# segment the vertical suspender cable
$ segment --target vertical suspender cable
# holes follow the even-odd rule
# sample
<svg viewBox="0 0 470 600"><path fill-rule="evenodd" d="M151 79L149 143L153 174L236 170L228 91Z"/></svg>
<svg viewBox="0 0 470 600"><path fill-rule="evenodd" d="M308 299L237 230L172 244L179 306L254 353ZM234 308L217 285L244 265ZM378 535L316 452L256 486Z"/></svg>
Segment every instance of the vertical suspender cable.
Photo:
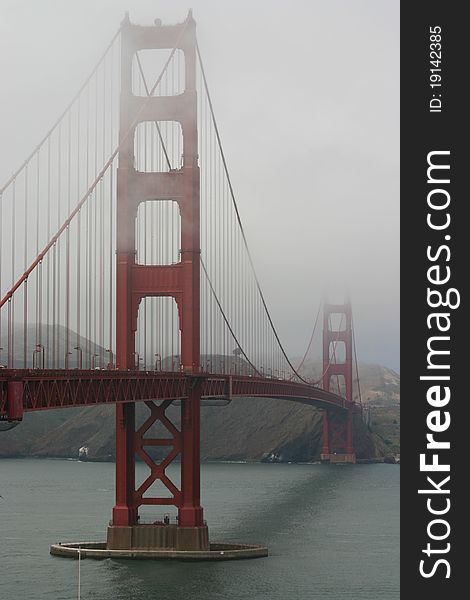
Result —
<svg viewBox="0 0 470 600"><path fill-rule="evenodd" d="M16 180L14 180L12 188L12 226L11 231L12 238L11 253L12 251L11 263L12 281L14 280L15 272L15 257L16 253L14 244L15 240L16 216ZM9 367L13 369L14 355L14 326L13 328L14 299L12 299L9 304Z"/></svg>
<svg viewBox="0 0 470 600"><path fill-rule="evenodd" d="M28 322L28 307L27 303L28 299L28 279L26 279L23 286L23 368L27 368L27 344L28 334L27 330ZM25 181L23 214L24 228L24 247L23 249L24 257L23 263L25 271L27 265L28 229L27 207L28 197L28 166L27 164L24 171Z"/></svg>
<svg viewBox="0 0 470 600"><path fill-rule="evenodd" d="M352 321L352 333L353 345L355 361L355 367L357 380L358 390L359 401L362 411L362 399L360 382L358 366L357 354L356 347L355 331L353 319L351 319Z"/></svg>

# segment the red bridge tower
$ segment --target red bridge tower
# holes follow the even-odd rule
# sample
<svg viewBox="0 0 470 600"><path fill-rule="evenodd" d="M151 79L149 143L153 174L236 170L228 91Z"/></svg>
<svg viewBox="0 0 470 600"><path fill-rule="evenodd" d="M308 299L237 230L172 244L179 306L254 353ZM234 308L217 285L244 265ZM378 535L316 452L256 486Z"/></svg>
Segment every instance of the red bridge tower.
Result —
<svg viewBox="0 0 470 600"><path fill-rule="evenodd" d="M321 456L321 460L325 462L355 462L356 458L355 451L353 447L353 413L354 409L353 398L352 356L353 352L352 329L352 310L349 302L341 305L325 304L324 309L323 342L323 389L331 392L331 382L334 377L337 381L340 389L339 394L344 396L349 407L347 412L339 411L325 410L323 417L323 444ZM344 345L342 352L340 349L340 345Z"/></svg>
<svg viewBox="0 0 470 600"><path fill-rule="evenodd" d="M165 401L159 405L152 401L146 402L151 414L143 425L135 431L135 403L116 404L116 499L112 522L108 530L108 549L123 549L142 547L172 547L183 550L208 550L208 536L200 501L200 381L198 377L200 358L200 205L197 126L196 69L196 46L195 23L190 13L185 23L169 26L135 26L126 19L122 25L120 140L117 199L117 340L116 357L117 369L135 370L135 338L139 305L143 297L174 297L178 310L181 339L181 370L194 377L190 398L181 401L181 431L171 422L165 412L171 401ZM141 265L136 263L135 223L139 204L146 201L172 201L178 204L181 221L180 262L172 265ZM184 53L185 73L185 88L182 93L172 97L162 96L140 97L132 94L132 64L135 53L143 49L178 49ZM145 121L155 122L174 121L180 123L183 137L183 163L181 168L165 172L136 172L134 165L134 137L137 124ZM139 524L138 508L142 505L175 505L178 509L178 524L170 528ZM150 468L150 476L135 490L135 459L137 453ZM181 462L181 484L179 489L165 473L165 469L178 455ZM163 462L157 464L145 450L145 446L168 446L168 453ZM159 420L170 434L166 439L150 439L143 436ZM170 497L148 497L144 494L158 479L170 493Z"/></svg>

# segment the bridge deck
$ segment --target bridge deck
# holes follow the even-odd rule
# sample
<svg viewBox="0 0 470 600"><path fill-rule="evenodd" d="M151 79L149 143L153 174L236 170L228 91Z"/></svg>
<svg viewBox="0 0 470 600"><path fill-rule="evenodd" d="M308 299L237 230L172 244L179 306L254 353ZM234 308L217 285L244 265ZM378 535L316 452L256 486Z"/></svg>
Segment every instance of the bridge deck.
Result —
<svg viewBox="0 0 470 600"><path fill-rule="evenodd" d="M153 371L85 370L17 370L3 369L0 373L0 419L12 419L9 397L14 393L21 396L22 407L16 407L16 412L24 412L61 408L153 400L179 400L187 398L192 387L198 384L202 386L202 398L219 399L231 399L235 397L259 397L291 400L323 408L346 410L351 405L346 399L337 395L312 385L272 378L260 378L238 375L222 375L205 373L195 376L182 373Z"/></svg>

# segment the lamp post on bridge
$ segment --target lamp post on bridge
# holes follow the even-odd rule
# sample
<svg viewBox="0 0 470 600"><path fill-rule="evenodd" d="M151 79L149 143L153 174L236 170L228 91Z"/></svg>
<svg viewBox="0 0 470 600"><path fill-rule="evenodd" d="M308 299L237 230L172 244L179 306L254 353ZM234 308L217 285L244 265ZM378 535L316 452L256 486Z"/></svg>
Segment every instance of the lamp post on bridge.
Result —
<svg viewBox="0 0 470 600"><path fill-rule="evenodd" d="M73 355L71 351L67 351L65 354L64 361L64 368L67 369L69 368L69 356Z"/></svg>
<svg viewBox="0 0 470 600"><path fill-rule="evenodd" d="M107 367L110 370L114 369L114 355L112 349L106 349L105 352L108 353L109 353L109 361Z"/></svg>
<svg viewBox="0 0 470 600"><path fill-rule="evenodd" d="M45 350L43 345L39 343L37 343L35 349L32 354L32 367L33 369L37 368L37 369L41 368L44 369L45 361ZM37 364L37 357L39 353L41 356L41 366L40 368Z"/></svg>
<svg viewBox="0 0 470 600"><path fill-rule="evenodd" d="M183 369L183 365L182 363L179 355L172 355L172 371L182 371Z"/></svg>
<svg viewBox="0 0 470 600"><path fill-rule="evenodd" d="M79 345L73 348L76 350L78 354L78 356L77 369L82 370L83 362L83 354L82 349Z"/></svg>
<svg viewBox="0 0 470 600"><path fill-rule="evenodd" d="M138 352L136 350L133 354L134 358L134 366L135 370L139 370L140 366L140 357Z"/></svg>
<svg viewBox="0 0 470 600"><path fill-rule="evenodd" d="M99 357L99 354L97 353L93 353L91 359L91 368L93 371L96 367L96 357Z"/></svg>

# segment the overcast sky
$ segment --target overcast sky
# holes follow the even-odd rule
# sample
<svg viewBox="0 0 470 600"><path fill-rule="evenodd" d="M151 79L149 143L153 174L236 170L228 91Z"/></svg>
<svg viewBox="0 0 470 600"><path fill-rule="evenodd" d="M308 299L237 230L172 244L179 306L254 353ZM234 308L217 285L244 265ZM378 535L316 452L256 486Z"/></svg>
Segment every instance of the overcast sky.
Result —
<svg viewBox="0 0 470 600"><path fill-rule="evenodd" d="M353 304L359 360L377 363L399 370L399 0L236 0L192 0L192 7L198 26L198 36L229 167L257 270L279 333L291 355L303 355L318 305L325 292L332 296L348 288ZM157 16L166 24L184 20L189 4L176 0L0 0L0 179L2 184L32 149L78 89L121 22L126 9L132 22L151 25Z"/></svg>

